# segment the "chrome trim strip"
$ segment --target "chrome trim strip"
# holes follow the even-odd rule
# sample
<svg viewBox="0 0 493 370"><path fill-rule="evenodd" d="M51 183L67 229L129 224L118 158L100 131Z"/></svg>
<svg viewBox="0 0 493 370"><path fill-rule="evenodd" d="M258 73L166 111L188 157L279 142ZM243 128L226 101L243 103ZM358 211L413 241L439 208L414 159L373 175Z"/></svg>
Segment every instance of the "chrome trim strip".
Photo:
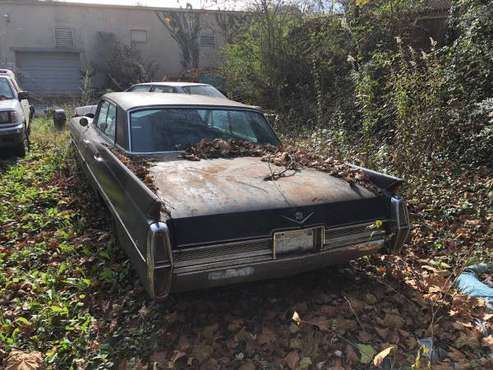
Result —
<svg viewBox="0 0 493 370"><path fill-rule="evenodd" d="M274 229L270 234L260 235L255 237L245 238L240 238L221 240L219 245L221 245L236 242L248 242L265 239L271 240L274 232L285 231L294 229L292 227L286 227L288 228ZM216 246L215 242L205 243L195 243L181 244L177 246L174 252L191 249L202 248L210 248ZM369 227L375 223L376 219L372 219L360 223L354 224L347 224L340 226L328 228L325 228L326 232L334 231L356 227ZM315 224L313 225L306 225L307 228L322 226L319 224ZM385 223L393 221L392 219L385 219L381 222Z"/></svg>
<svg viewBox="0 0 493 370"><path fill-rule="evenodd" d="M175 269L175 276L179 277L183 275L207 272L228 268L237 268L238 266L251 265L266 263L277 263L281 264L287 262L298 259L313 258L329 255L338 252L347 250L350 251L352 250L356 251L371 252L381 249L385 245L386 239L379 239L381 240L370 241L342 247L320 251L313 253L305 253L294 255L288 255L284 257L276 259L259 257L247 258L241 260L225 261L218 262L211 264L205 264L182 267Z"/></svg>
<svg viewBox="0 0 493 370"><path fill-rule="evenodd" d="M192 248L185 248L175 249L174 252L176 253L180 253L200 250L214 248L232 246L240 244L250 243L255 242L255 243L265 241L269 241L272 239L269 237L261 237L261 238L239 239L233 239L233 241L228 241L218 244L207 245L199 246Z"/></svg>

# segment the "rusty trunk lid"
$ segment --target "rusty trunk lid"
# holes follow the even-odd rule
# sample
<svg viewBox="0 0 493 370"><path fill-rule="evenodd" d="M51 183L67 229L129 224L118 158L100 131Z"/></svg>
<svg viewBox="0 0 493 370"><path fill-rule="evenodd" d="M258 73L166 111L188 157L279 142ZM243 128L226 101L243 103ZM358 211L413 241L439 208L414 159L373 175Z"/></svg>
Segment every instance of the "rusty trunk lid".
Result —
<svg viewBox="0 0 493 370"><path fill-rule="evenodd" d="M223 240L259 237L268 235L274 230L324 224L341 224L385 217L388 211L387 200L360 186L351 186L348 182L317 170L306 168L274 181L264 180L273 172L281 172L283 168L262 161L256 157L241 157L243 158L205 160L197 161L177 160L154 162L150 169L158 195L162 200L171 217L168 222L174 230L174 243L179 246L208 243ZM311 215L304 223L296 222L294 214L301 214L305 217Z"/></svg>
<svg viewBox="0 0 493 370"><path fill-rule="evenodd" d="M273 181L264 180L273 172L281 172L283 168L262 161L255 156L230 159L218 159L195 161L180 160L155 163L150 169L159 196L170 210L172 218L194 217L215 214L232 213L277 208L295 207L361 199L375 198L374 194L368 190L359 186L351 186L348 182L317 170L307 168L295 173L288 170L285 176Z"/></svg>

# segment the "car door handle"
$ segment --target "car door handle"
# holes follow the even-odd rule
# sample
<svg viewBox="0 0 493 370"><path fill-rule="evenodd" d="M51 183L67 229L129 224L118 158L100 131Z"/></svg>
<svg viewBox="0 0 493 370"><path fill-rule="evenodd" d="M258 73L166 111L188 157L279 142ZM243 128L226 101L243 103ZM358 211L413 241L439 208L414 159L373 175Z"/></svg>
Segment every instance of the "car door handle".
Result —
<svg viewBox="0 0 493 370"><path fill-rule="evenodd" d="M95 153L93 156L96 161L99 162L103 162L103 158L101 157L99 153Z"/></svg>

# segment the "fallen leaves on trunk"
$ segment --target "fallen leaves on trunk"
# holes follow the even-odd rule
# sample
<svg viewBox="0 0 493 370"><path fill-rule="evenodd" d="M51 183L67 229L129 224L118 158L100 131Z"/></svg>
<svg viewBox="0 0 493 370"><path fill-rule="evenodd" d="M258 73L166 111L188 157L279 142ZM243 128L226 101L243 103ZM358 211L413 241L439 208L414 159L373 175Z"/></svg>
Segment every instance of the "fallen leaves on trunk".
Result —
<svg viewBox="0 0 493 370"><path fill-rule="evenodd" d="M264 178L268 181L275 181L282 177L292 175L304 168L313 168L328 173L333 176L344 179L351 185L358 184L363 186L375 192L380 192L368 179L362 171L349 165L345 162L333 157L324 157L312 152L290 146L277 148L271 145L261 145L245 141L216 139L211 141L204 139L198 143L190 146L184 151L183 158L190 160L197 161L202 159L225 158L243 157L247 156L254 157L262 157L261 160L265 162L271 163L283 169L273 171Z"/></svg>

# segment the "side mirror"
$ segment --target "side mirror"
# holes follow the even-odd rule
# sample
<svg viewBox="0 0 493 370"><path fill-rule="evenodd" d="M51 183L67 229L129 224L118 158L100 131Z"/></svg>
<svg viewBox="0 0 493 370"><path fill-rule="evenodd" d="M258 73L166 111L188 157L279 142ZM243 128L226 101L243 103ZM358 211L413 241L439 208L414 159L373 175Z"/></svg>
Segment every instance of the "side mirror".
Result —
<svg viewBox="0 0 493 370"><path fill-rule="evenodd" d="M18 100L24 100L29 99L29 92L25 91L19 91L18 94Z"/></svg>
<svg viewBox="0 0 493 370"><path fill-rule="evenodd" d="M89 122L88 118L84 117L83 117L79 119L79 124L84 127L86 127L89 123Z"/></svg>
<svg viewBox="0 0 493 370"><path fill-rule="evenodd" d="M93 119L95 116L95 114L94 113L89 113L85 114L85 118L86 117Z"/></svg>

